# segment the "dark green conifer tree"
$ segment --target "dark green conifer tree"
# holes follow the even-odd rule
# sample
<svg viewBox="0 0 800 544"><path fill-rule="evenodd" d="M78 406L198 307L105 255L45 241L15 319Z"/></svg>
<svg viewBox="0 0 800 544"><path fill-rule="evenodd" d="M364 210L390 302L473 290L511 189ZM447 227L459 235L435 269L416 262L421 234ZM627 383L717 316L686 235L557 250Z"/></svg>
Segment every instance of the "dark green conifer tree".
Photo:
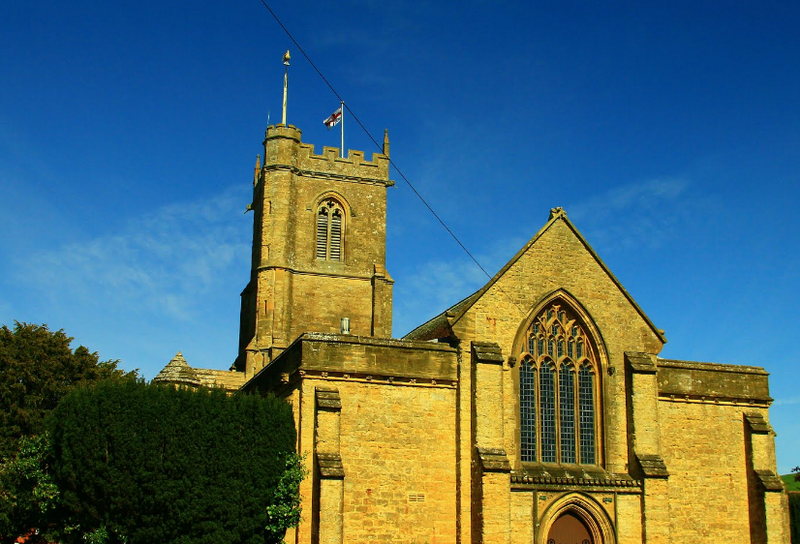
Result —
<svg viewBox="0 0 800 544"><path fill-rule="evenodd" d="M281 541L286 528L299 518L297 487L302 470L294 452L296 436L290 406L280 399L241 395L229 396L219 391L179 389L168 386L153 386L131 381L102 383L73 391L57 406L52 418L53 475L61 491L62 517L76 530L62 536L64 542L85 540L85 534L106 542L195 544L238 543L258 544ZM290 508L277 508L290 503Z"/></svg>

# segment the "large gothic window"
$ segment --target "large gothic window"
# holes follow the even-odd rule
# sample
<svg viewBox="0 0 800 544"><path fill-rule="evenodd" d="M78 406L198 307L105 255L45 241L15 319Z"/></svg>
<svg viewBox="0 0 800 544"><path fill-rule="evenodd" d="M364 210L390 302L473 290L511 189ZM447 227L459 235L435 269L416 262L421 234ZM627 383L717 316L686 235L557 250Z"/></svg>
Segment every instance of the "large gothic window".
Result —
<svg viewBox="0 0 800 544"><path fill-rule="evenodd" d="M598 365L595 349L586 331L566 305L555 303L550 305L535 318L526 332L520 355L520 452L522 462L568 463L597 464L596 426L598 399Z"/></svg>
<svg viewBox="0 0 800 544"><path fill-rule="evenodd" d="M316 258L334 261L342 261L344 214L341 205L334 199L329 199L322 202L318 208L317 217L317 225Z"/></svg>

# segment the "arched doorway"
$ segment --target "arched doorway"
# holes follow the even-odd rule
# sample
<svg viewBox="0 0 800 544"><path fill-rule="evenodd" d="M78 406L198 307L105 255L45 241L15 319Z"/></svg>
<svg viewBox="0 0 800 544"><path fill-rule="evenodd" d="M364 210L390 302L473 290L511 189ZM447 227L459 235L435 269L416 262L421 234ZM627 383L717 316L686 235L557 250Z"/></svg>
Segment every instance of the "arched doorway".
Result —
<svg viewBox="0 0 800 544"><path fill-rule="evenodd" d="M581 519L577 516L569 512L559 515L557 520L552 525L548 533L547 544L595 544L589 530Z"/></svg>
<svg viewBox="0 0 800 544"><path fill-rule="evenodd" d="M541 514L540 529L535 539L535 544L617 544L613 523L605 509L597 502L595 498L581 493L570 493L557 499Z"/></svg>

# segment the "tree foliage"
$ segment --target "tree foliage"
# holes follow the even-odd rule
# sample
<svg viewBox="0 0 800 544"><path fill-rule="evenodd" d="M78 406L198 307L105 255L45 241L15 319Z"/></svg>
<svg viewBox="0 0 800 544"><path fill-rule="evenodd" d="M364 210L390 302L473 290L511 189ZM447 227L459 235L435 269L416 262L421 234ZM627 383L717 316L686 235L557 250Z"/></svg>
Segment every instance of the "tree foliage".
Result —
<svg viewBox="0 0 800 544"><path fill-rule="evenodd" d="M267 517L266 534L268 542L281 542L288 528L297 526L301 520L301 508L299 490L299 485L307 475L303 462L303 457L295 454L285 455L285 468L274 494L273 502L266 509Z"/></svg>
<svg viewBox="0 0 800 544"><path fill-rule="evenodd" d="M19 443L19 448L14 457L0 463L0 543L15 543L17 536L30 533L33 528L42 528L42 537L50 524L50 517L55 509L59 494L58 489L48 471L47 455L49 451L47 434L22 438Z"/></svg>
<svg viewBox="0 0 800 544"><path fill-rule="evenodd" d="M61 537L63 542L79 541L84 534L105 535L106 542L195 544L240 543L258 544L281 541L286 528L299 519L298 483L302 475L294 450L295 433L290 406L280 399L240 395L230 397L219 391L197 391L131 382L101 382L94 386L76 389L62 400L52 418L53 473L61 491L62 513L77 530Z"/></svg>
<svg viewBox="0 0 800 544"><path fill-rule="evenodd" d="M98 354L81 345L73 351L70 346L72 339L61 330L54 332L49 331L47 326L15 322L13 330L4 325L0 329L0 459L14 456L21 437L40 434L44 429L44 421L47 414L54 409L62 397L79 384L110 378L134 377L136 373L125 373L117 367L118 361L99 361Z"/></svg>

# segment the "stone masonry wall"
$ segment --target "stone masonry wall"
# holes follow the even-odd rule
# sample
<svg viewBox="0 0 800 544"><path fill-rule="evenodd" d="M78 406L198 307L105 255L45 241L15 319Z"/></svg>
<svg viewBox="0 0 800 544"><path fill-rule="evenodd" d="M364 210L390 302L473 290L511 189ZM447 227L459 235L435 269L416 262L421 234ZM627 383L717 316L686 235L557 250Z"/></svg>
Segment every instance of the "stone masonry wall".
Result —
<svg viewBox="0 0 800 544"><path fill-rule="evenodd" d="M340 383L339 388L342 403L341 422L342 463L345 471L343 512L345 543L383 542L444 544L456 542L456 423L456 388Z"/></svg>
<svg viewBox="0 0 800 544"><path fill-rule="evenodd" d="M662 454L670 475L668 482L671 526L670 533L674 542L686 542L715 544L721 542L750 543L750 526L748 512L748 480L745 447L743 407L705 403L695 403L663 400L659 402Z"/></svg>
<svg viewBox="0 0 800 544"><path fill-rule="evenodd" d="M369 279L356 279L306 275L300 281L296 280L292 295L292 321L298 327L313 324L315 328L304 330L298 329L293 332L299 333L312 331L336 333L340 331L340 319L347 316L350 320L350 332L355 335L370 336L372 315L371 297L372 287ZM364 301L364 304L354 304L353 301Z"/></svg>

